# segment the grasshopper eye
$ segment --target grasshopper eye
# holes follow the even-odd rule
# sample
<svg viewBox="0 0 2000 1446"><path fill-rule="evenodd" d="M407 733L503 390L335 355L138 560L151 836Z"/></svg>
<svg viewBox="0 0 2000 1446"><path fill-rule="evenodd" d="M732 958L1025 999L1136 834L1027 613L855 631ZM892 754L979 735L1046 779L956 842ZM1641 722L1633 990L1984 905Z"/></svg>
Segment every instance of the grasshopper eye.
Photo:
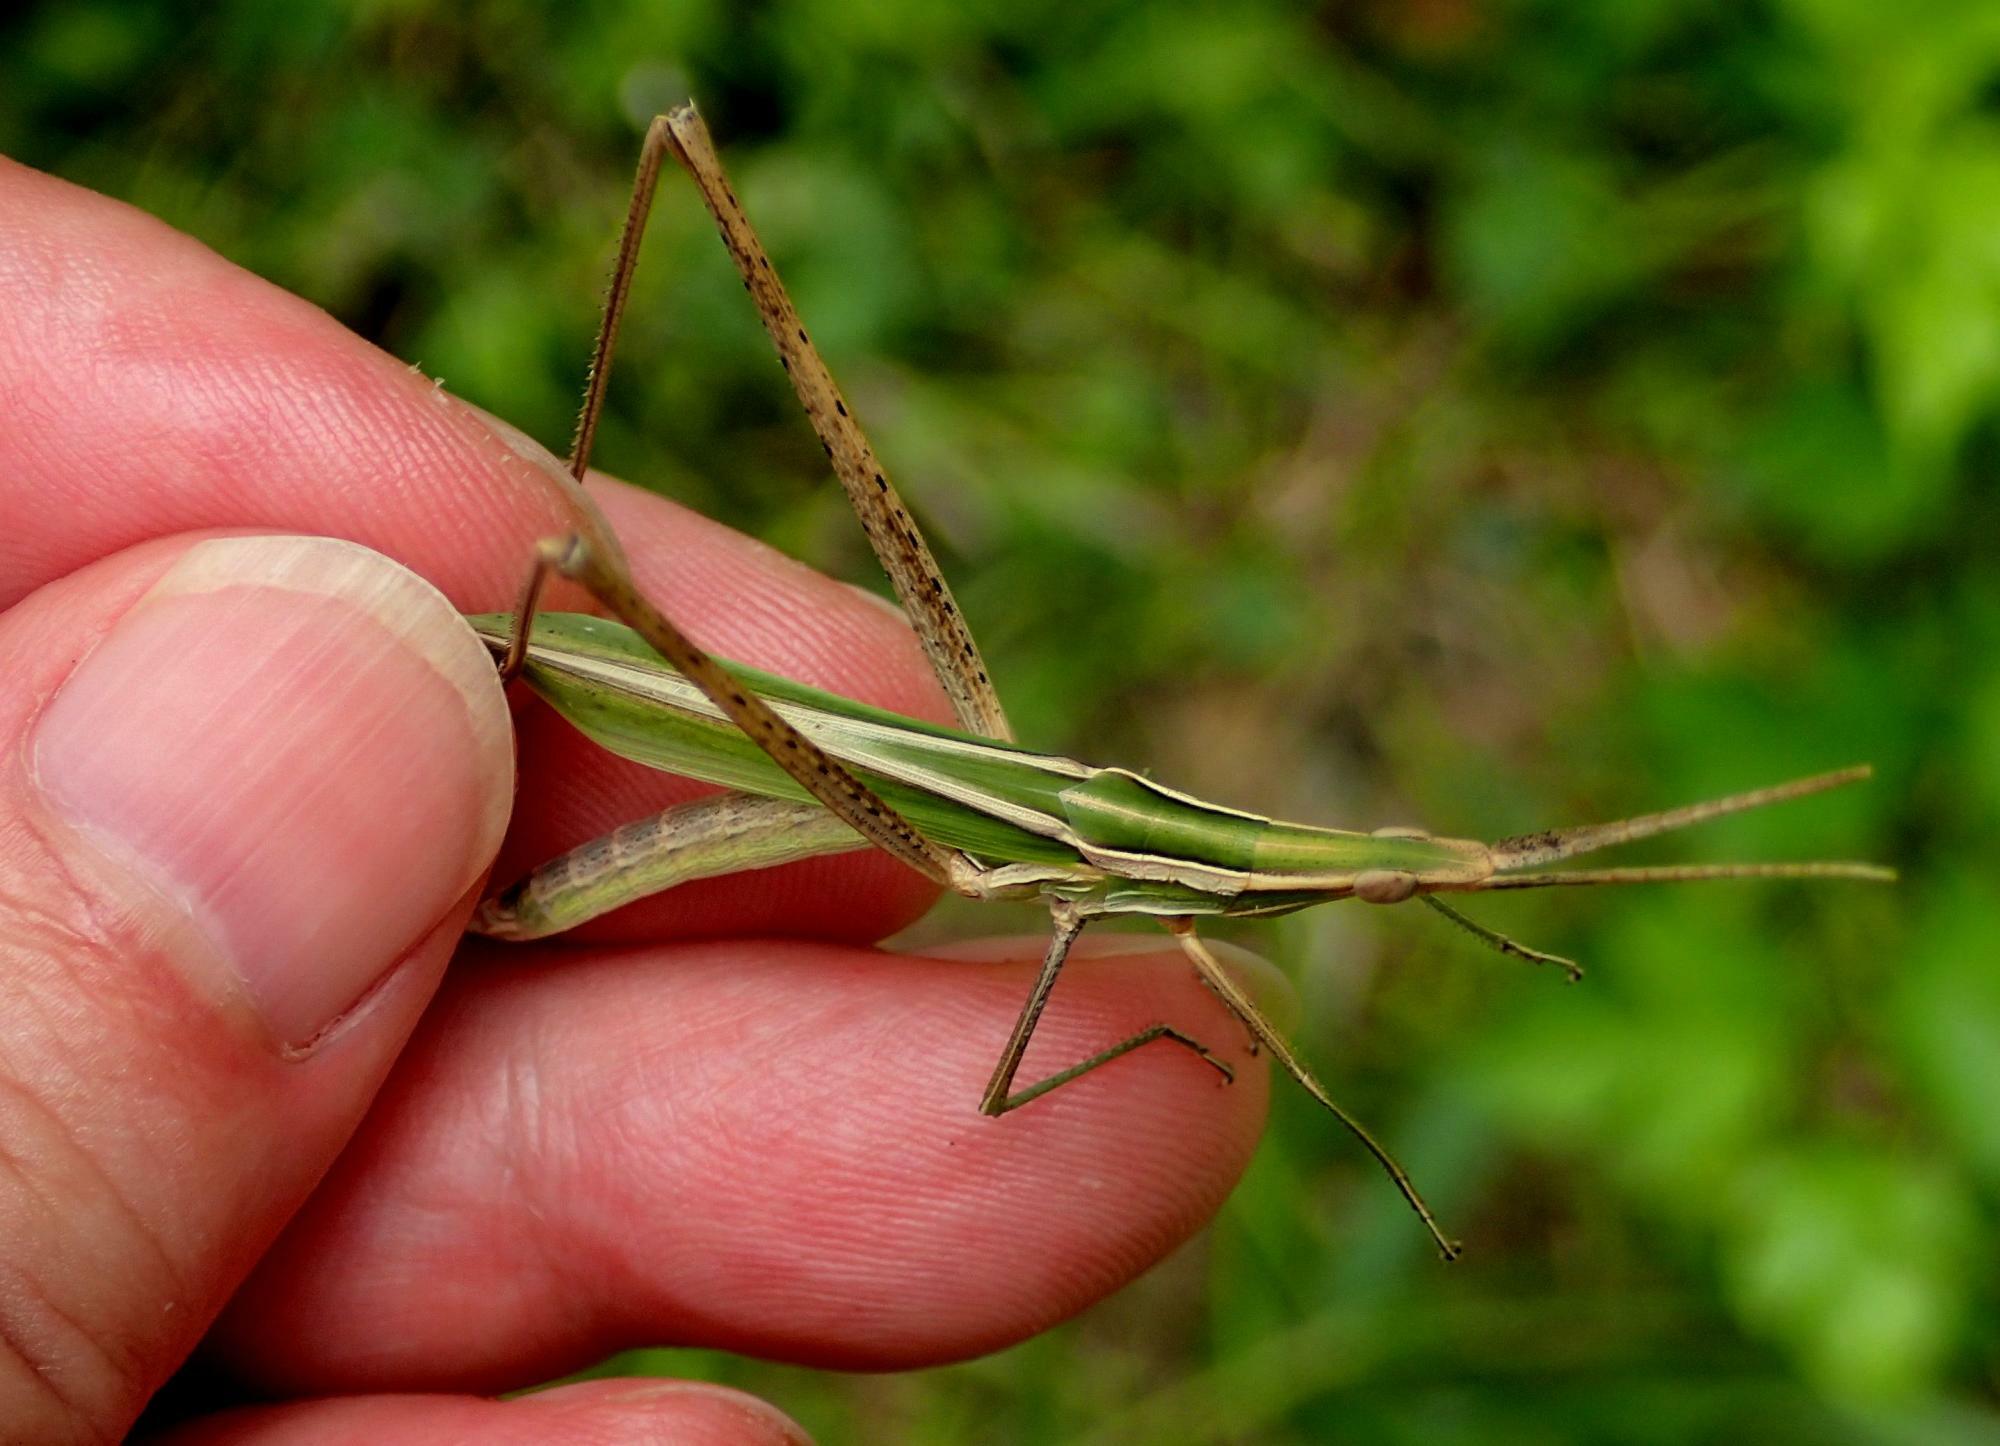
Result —
<svg viewBox="0 0 2000 1446"><path fill-rule="evenodd" d="M1354 897L1374 904L1391 904L1405 901L1415 894L1418 884L1417 876L1411 872L1399 870L1368 870L1355 876L1352 888Z"/></svg>

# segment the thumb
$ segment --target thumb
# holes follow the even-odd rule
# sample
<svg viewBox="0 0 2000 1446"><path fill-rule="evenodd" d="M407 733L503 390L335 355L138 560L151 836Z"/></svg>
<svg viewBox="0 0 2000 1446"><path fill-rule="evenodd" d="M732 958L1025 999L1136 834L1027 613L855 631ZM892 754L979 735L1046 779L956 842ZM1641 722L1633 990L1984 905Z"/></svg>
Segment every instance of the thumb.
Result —
<svg viewBox="0 0 2000 1446"><path fill-rule="evenodd" d="M315 538L231 537L149 544L38 591L0 619L0 886L0 1417L25 1439L113 1438L175 1367L347 1139L431 992L505 826L512 776L507 710L484 651L441 595L415 575L357 545Z"/></svg>

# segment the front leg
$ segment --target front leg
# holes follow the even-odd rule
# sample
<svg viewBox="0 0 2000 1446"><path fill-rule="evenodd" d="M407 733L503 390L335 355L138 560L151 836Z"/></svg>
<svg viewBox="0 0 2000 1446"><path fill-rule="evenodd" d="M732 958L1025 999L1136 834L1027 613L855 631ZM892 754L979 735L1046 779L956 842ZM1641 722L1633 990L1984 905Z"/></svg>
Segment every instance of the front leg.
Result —
<svg viewBox="0 0 2000 1446"><path fill-rule="evenodd" d="M1577 961L1528 946L1506 935L1482 925L1431 894L1426 894L1421 897L1425 904L1445 918L1498 952L1523 959L1531 963L1551 965L1563 970L1569 983L1576 983L1582 979L1584 971Z"/></svg>

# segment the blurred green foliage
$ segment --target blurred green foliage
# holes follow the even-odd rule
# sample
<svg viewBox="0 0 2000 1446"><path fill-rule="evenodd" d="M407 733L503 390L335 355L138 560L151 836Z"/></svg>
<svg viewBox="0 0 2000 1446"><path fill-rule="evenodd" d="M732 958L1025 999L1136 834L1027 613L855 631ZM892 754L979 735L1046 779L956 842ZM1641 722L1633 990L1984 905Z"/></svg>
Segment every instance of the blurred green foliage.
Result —
<svg viewBox="0 0 2000 1446"><path fill-rule="evenodd" d="M643 118L684 92L698 95L800 306L936 537L1025 736L1257 809L1363 826L1405 818L1484 835L1662 805L1870 757L1877 785L1717 828L1667 856L1870 856L1908 871L1896 891L1753 886L1493 900L1481 917L1594 965L1581 988L1498 961L1408 911L1322 910L1246 936L1301 981L1306 1052L1399 1150L1473 1253L1445 1271L1367 1160L1290 1091L1248 1180L1204 1240L1083 1320L1000 1356L937 1372L855 1380L679 1352L640 1362L763 1390L830 1441L1972 1441L1995 1437L2000 1109L2000 491L2000 9L1980 0L1383 1L1356 5L1008 0L442 6L433 0L69 0L0 20L0 149L161 214L560 447ZM599 460L859 579L867 560L697 205L670 183L633 308Z"/></svg>

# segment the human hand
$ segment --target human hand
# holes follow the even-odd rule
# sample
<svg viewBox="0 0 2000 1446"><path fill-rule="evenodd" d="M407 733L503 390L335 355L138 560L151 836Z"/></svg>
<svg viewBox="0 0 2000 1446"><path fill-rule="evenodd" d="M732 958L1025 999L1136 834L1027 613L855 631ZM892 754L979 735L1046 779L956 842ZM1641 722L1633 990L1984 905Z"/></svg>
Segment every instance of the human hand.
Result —
<svg viewBox="0 0 2000 1446"><path fill-rule="evenodd" d="M145 216L0 161L0 678L0 1223L0 1420L13 1440L105 1439L122 1432L189 1354L263 1397L318 1397L181 1423L176 1440L600 1439L645 1429L681 1440L784 1440L788 1425L767 1408L707 1386L603 1381L498 1404L473 1394L532 1384L634 1343L702 1345L834 1367L913 1368L1002 1347L1057 1322L1141 1272L1211 1215L1248 1159L1265 1105L1261 1069L1227 1088L1184 1050L1144 1050L998 1122L973 1108L1040 956L1035 938L951 962L885 956L864 946L920 914L928 888L889 859L858 853L690 887L600 922L584 942L513 948L458 941L497 849L502 877L697 790L595 751L536 705L523 705L516 798L504 699L484 654L453 612L507 607L534 540L566 522L556 463L326 318ZM903 712L941 718L942 702L902 621L864 596L655 498L608 483L596 489L649 593L716 651ZM1240 1059L1239 1037L1164 942L1071 965L1021 1077L1034 1078L1163 1018Z"/></svg>

